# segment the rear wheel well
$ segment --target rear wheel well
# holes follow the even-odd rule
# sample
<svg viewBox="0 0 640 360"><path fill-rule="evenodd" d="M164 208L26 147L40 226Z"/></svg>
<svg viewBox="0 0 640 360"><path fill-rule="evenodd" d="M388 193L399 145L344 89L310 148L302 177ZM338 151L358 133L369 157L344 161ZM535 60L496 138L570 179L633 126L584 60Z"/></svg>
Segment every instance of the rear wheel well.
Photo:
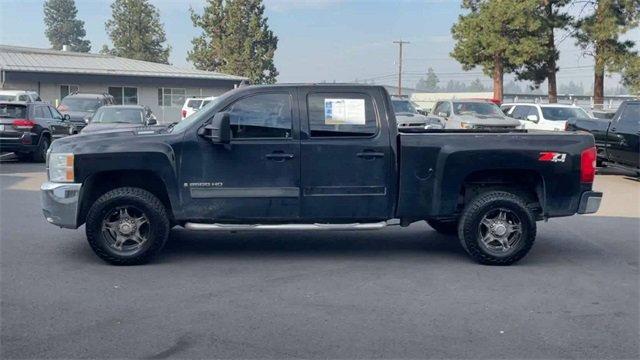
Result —
<svg viewBox="0 0 640 360"><path fill-rule="evenodd" d="M162 203L166 208L171 221L173 222L172 209L166 186L160 177L152 171L146 170L119 170L113 171L100 172L92 175L83 182L82 193L82 200L80 205L79 220L79 224L84 223L89 209L98 198L113 189L123 187L134 187L144 189L155 195Z"/></svg>
<svg viewBox="0 0 640 360"><path fill-rule="evenodd" d="M502 190L513 193L523 198L527 204L527 207L533 211L537 219L542 219L544 205L544 182L541 176L538 172L531 170L485 170L472 173L467 176L464 181L459 194L458 203L458 210L461 211L465 204L478 195L489 191Z"/></svg>

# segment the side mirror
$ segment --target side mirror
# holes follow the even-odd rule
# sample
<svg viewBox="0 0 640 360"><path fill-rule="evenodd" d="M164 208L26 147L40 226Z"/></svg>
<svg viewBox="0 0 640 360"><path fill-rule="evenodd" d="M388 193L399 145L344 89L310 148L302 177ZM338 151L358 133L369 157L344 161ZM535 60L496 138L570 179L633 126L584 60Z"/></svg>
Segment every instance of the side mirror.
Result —
<svg viewBox="0 0 640 360"><path fill-rule="evenodd" d="M84 120L86 124L89 124L90 120L91 122L92 116L90 115L88 115L84 117ZM69 115L64 115L67 116Z"/></svg>
<svg viewBox="0 0 640 360"><path fill-rule="evenodd" d="M70 119L70 115L68 114L64 114L62 118L63 121L69 121Z"/></svg>
<svg viewBox="0 0 640 360"><path fill-rule="evenodd" d="M447 112L440 112L437 114L440 118L441 117L445 118L449 116Z"/></svg>
<svg viewBox="0 0 640 360"><path fill-rule="evenodd" d="M147 121L147 125L157 125L157 118L156 120L155 116L151 116Z"/></svg>
<svg viewBox="0 0 640 360"><path fill-rule="evenodd" d="M525 118L529 121L531 121L535 123L538 123L539 119L538 121L538 117L539 116L531 114L533 115L529 115Z"/></svg>
<svg viewBox="0 0 640 360"><path fill-rule="evenodd" d="M212 143L219 144L229 144L231 138L230 117L227 112L222 112L215 114L211 122L211 123L200 129L199 134L204 137L209 138Z"/></svg>

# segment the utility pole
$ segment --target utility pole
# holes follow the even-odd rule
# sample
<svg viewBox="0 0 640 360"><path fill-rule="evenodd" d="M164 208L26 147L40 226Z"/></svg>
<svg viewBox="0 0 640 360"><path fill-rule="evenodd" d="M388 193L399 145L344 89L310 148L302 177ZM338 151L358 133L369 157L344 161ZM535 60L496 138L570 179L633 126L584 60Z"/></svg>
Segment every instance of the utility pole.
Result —
<svg viewBox="0 0 640 360"><path fill-rule="evenodd" d="M394 44L398 44L399 46L399 52L398 71L398 96L402 96L402 69L403 45L405 44L409 44L410 42L400 40L398 41L393 41Z"/></svg>

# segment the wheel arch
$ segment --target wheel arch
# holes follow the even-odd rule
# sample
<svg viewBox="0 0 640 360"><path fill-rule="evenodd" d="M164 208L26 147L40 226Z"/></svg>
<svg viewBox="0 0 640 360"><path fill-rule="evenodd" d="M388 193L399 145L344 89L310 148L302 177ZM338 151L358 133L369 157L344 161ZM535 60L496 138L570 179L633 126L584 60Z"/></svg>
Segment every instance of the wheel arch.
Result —
<svg viewBox="0 0 640 360"><path fill-rule="evenodd" d="M464 177L459 189L458 206L463 206L476 196L487 191L498 190L507 190L515 193L526 199L527 203L539 217L545 214L546 203L545 194L545 180L541 173L535 170L529 169L492 169L488 170L480 170L471 172Z"/></svg>
<svg viewBox="0 0 640 360"><path fill-rule="evenodd" d="M78 218L78 224L82 224L86 221L86 217L90 207L98 198L113 189L123 187L135 187L143 189L150 192L158 198L166 208L171 221L173 222L173 205L167 189L167 185L162 178L158 174L151 170L111 170L107 171L98 172L87 177L83 184L80 196L81 200L79 207Z"/></svg>

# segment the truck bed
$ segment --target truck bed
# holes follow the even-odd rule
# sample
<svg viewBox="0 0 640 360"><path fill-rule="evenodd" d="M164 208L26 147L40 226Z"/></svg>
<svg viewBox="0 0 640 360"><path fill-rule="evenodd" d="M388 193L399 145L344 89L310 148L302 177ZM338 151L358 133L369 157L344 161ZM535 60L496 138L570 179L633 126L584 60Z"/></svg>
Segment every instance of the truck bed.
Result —
<svg viewBox="0 0 640 360"><path fill-rule="evenodd" d="M574 132L529 132L518 130L502 132L485 132L449 130L432 130L427 133L398 134L399 168L399 192L397 210L398 217L409 218L448 216L455 213L465 184L481 176L485 177L485 183L490 187L492 175L507 173L511 176L523 181L537 181L540 185L540 200L545 216L569 216L576 212L580 200L574 195L582 191L579 177L580 169L580 155L583 150L594 146L593 137L589 134ZM543 161L541 155L544 151L565 154L554 161Z"/></svg>

